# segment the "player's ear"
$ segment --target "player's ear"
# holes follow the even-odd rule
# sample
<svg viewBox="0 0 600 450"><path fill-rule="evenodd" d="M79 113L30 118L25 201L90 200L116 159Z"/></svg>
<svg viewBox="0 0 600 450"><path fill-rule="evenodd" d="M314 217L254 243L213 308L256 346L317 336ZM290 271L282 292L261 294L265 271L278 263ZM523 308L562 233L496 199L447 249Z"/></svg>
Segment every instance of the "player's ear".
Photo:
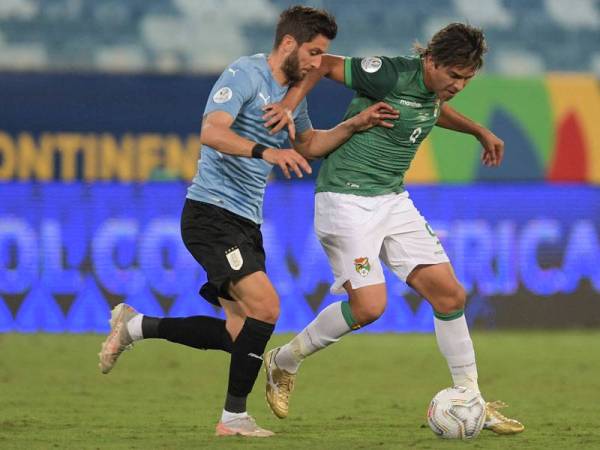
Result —
<svg viewBox="0 0 600 450"><path fill-rule="evenodd" d="M432 55L427 54L424 58L424 64L429 68L431 68L435 66L435 65L431 56Z"/></svg>
<svg viewBox="0 0 600 450"><path fill-rule="evenodd" d="M283 38L281 42L280 47L286 55L290 54L297 48L298 44L296 40L292 35L286 34Z"/></svg>
<svg viewBox="0 0 600 450"><path fill-rule="evenodd" d="M426 55L425 58L425 64L429 70L431 70L438 69L439 67L438 63L437 65L436 63L431 55Z"/></svg>

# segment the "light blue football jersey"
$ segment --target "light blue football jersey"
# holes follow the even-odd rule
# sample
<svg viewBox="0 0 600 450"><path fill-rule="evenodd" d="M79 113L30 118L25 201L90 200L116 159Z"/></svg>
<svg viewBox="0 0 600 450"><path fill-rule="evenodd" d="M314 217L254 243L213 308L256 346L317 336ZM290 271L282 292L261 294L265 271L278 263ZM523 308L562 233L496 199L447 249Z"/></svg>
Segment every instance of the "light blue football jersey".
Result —
<svg viewBox="0 0 600 450"><path fill-rule="evenodd" d="M231 129L239 135L271 148L282 148L288 138L288 133L284 130L272 136L264 126L263 109L266 104L280 102L286 94L288 87L279 85L273 77L265 54L259 54L247 57L242 57L230 65L221 75L211 90L204 115L217 111L228 112L234 119ZM194 200L212 204L223 208L259 224L262 223L262 206L267 179L274 165L261 159L233 156L222 153L206 145L202 145L197 173L188 189L187 197ZM293 113L296 130L300 133L312 128L305 99Z"/></svg>

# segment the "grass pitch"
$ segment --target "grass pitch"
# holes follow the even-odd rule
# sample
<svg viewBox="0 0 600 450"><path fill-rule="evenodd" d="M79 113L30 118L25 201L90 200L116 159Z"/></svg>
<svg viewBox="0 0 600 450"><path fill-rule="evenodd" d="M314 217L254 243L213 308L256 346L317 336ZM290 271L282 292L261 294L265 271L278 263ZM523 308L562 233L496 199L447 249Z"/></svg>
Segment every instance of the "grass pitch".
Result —
<svg viewBox="0 0 600 450"><path fill-rule="evenodd" d="M0 335L0 449L182 449L193 448L332 449L509 449L600 449L600 363L599 352L600 332L567 332L508 332L474 333L482 391L488 400L502 399L512 406L505 412L525 422L525 433L514 436L498 436L485 431L473 442L440 441L428 428L424 416L431 397L452 382L432 335L350 335L332 347L311 357L301 368L288 419L279 420L271 414L264 400L264 373L260 377L249 401L249 409L259 424L278 433L269 439L219 438L213 436L226 390L228 355L220 352L200 351L158 340L141 342L132 351L124 353L112 373L102 376L97 367L97 354L103 335ZM290 335L275 335L268 347L285 342Z"/></svg>

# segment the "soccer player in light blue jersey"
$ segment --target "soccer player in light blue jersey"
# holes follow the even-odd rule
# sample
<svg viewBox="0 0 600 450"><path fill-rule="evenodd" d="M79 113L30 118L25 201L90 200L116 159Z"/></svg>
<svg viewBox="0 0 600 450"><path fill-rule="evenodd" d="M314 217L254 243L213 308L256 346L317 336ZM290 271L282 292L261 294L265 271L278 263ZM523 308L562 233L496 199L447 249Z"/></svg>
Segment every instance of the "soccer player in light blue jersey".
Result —
<svg viewBox="0 0 600 450"><path fill-rule="evenodd" d="M258 437L272 436L272 432L258 426L246 410L246 400L253 387L262 363L262 355L279 315L279 298L266 273L261 231L263 198L268 177L274 165L279 166L287 178L293 173L299 177L311 171L309 164L295 149L310 158L323 156L349 139L352 134L374 126L393 127L385 120L398 118L397 112L385 103L380 102L329 130L312 130L305 100L289 114L295 125L294 148L284 148L288 137L286 132L272 134L264 125L265 106L282 100L290 86L298 82L311 70L319 67L323 55L337 31L335 20L327 12L313 8L297 6L283 12L278 23L273 51L269 55L259 54L238 59L223 72L211 91L204 114L201 135L202 148L197 173L188 191L181 222L182 237L187 248L206 271L208 280L199 292L208 301L225 309L226 320L202 316L182 318L155 318L140 314L128 305L120 304L112 312L111 331L100 352L100 366L103 373L109 373L124 349L142 338L160 338L201 349L219 349L231 354L228 388L225 405L215 433L220 436L235 435Z"/></svg>

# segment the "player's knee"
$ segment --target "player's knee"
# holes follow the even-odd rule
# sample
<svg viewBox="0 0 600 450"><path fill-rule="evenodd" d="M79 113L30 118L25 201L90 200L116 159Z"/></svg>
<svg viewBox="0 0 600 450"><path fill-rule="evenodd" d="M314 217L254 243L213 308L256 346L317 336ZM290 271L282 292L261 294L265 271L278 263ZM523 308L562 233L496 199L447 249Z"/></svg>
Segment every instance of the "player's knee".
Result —
<svg viewBox="0 0 600 450"><path fill-rule="evenodd" d="M438 300L435 305L435 310L441 313L448 314L460 310L464 309L466 301L466 292L462 286L458 282L444 294L446 295L441 296Z"/></svg>
<svg viewBox="0 0 600 450"><path fill-rule="evenodd" d="M254 318L268 323L275 324L279 317L280 311L278 307L274 307L270 308L265 308L257 310L253 315Z"/></svg>
<svg viewBox="0 0 600 450"><path fill-rule="evenodd" d="M274 324L278 320L280 313L280 308L278 296L272 296L251 302L249 306L249 316L261 321Z"/></svg>
<svg viewBox="0 0 600 450"><path fill-rule="evenodd" d="M279 317L280 313L280 308L278 304L270 307L265 310L263 316L260 320L264 321L265 322L275 324L277 321Z"/></svg>
<svg viewBox="0 0 600 450"><path fill-rule="evenodd" d="M377 320L383 313L385 309L385 303L381 304L367 304L353 305L352 309L352 313L354 318L356 322L362 326L367 325Z"/></svg>
<svg viewBox="0 0 600 450"><path fill-rule="evenodd" d="M454 298L456 310L465 308L467 295L466 291L460 283L457 283L457 284L454 290Z"/></svg>

